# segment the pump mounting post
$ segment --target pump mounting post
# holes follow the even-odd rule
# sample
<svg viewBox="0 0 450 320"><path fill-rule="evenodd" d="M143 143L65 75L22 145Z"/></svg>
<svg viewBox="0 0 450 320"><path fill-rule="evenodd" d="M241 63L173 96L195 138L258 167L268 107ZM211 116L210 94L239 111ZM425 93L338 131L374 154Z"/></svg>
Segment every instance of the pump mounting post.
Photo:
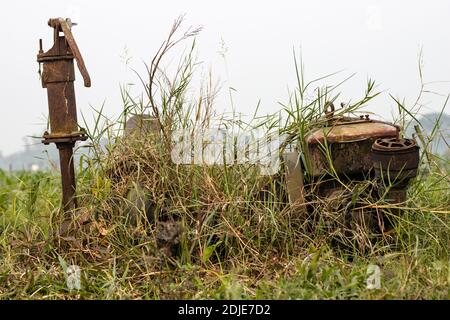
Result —
<svg viewBox="0 0 450 320"><path fill-rule="evenodd" d="M75 94L74 87L75 74L74 69L74 58L77 62L77 66L83 78L85 87L91 87L91 80L78 47L71 31L73 24L70 19L56 18L48 20L48 24L53 30L54 45L46 53L42 49L42 39L39 40L39 52L37 56L38 63L43 66L41 75L42 87L47 89L49 114L50 130L44 133L42 142L47 145L51 143L55 143L59 151L62 186L62 206L65 213L77 208L76 193L76 183L73 159L73 151L76 141L83 141L87 139L85 130L78 126Z"/></svg>

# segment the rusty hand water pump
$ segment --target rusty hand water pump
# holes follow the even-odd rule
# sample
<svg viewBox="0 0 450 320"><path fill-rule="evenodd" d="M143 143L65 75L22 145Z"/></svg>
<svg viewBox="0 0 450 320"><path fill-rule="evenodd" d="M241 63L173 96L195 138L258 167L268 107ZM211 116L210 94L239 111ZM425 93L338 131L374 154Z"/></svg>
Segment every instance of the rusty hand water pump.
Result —
<svg viewBox="0 0 450 320"><path fill-rule="evenodd" d="M47 89L49 113L50 131L44 133L42 142L47 145L51 143L55 143L59 151L63 195L62 200L63 211L67 212L76 208L77 206L75 195L76 188L76 184L73 160L73 150L76 141L85 141L87 137L84 130L79 128L77 121L77 115L74 85L75 76L74 67L74 58L77 62L78 67L83 78L85 87L90 87L91 81L80 52L71 31L72 23L69 19L55 18L48 21L49 26L54 29L54 42L53 47L46 52L42 51L42 39L38 40L40 48L37 57L38 64L44 66L41 74L42 86Z"/></svg>

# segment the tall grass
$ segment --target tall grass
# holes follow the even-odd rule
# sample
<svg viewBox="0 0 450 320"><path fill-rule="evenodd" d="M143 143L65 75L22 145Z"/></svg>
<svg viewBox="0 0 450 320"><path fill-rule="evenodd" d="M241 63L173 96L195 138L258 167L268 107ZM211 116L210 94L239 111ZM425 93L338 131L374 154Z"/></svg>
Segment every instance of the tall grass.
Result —
<svg viewBox="0 0 450 320"><path fill-rule="evenodd" d="M314 88L316 82L329 79L333 74L307 82L303 62L294 55L297 86L283 106L284 117L280 119L278 114L245 122L218 114L214 111L214 99L217 92L209 78L196 97L190 93L197 65L195 58L195 37L201 30L192 29L180 34L182 19L177 19L167 39L147 66L147 75L136 75L142 86L142 93L133 93L128 86L122 86L123 113L116 119L109 119L103 112L103 107L94 111L94 125L89 127L83 115L90 143L78 166L78 195L80 208L68 218L59 211L59 179L51 174L1 174L0 213L0 297L5 298L102 298L110 299L165 298L447 298L450 281L449 238L450 187L448 160L438 159L426 148L433 136L423 136L421 175L410 186L407 202L398 205L403 211L392 233L373 242L369 230L357 229L349 236L338 227L339 214L332 203L314 195L314 183L310 175L311 160L307 152L301 152L301 159L309 189L308 203L287 204L282 173L271 176L260 175L258 166L249 164L200 165L178 165L171 161L172 133L183 128L195 133L210 126L237 131L263 127L266 132L280 132L288 137L282 149L289 145L306 151L305 136L313 129L327 124L322 115L331 102L337 104L340 84ZM353 195L350 200L360 210L369 207L387 214L397 207L381 199L370 197L373 180L350 184L341 182L330 161L330 175ZM126 123L131 115L153 115L161 126L161 134L138 130L132 135L125 135ZM334 116L355 115L377 95L374 81L369 80L362 98L335 111ZM173 47L186 41L192 41L173 74L164 73L163 60ZM65 285L64 269L71 263L82 268L82 290L70 292ZM369 263L380 265L383 271L383 287L377 290L368 290L365 285L366 269ZM398 123L405 125L416 116L397 100L399 111ZM346 250L334 245L336 238L346 242ZM331 159L328 146L323 145L324 153Z"/></svg>

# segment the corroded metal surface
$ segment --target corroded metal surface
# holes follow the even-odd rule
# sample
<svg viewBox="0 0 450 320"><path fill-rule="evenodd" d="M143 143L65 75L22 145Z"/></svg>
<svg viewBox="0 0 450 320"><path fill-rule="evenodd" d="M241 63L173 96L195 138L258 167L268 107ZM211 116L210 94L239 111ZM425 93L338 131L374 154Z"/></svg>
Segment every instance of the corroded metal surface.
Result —
<svg viewBox="0 0 450 320"><path fill-rule="evenodd" d="M381 193L386 193L385 198L386 202L394 205L390 212L398 216L402 211L394 206L400 204L406 201L407 197L407 188L411 179L417 176L419 161L419 148L413 139L382 138L375 141L372 147L372 154L375 176L379 182L379 189Z"/></svg>
<svg viewBox="0 0 450 320"><path fill-rule="evenodd" d="M395 125L369 119L367 116L359 118L341 118L330 120L328 126L316 129L305 138L308 148L312 174L314 176L319 176L334 172L351 176L362 175L370 171L373 166L371 155L371 151L372 145L377 138L394 138L398 136L399 132L399 128Z"/></svg>
<svg viewBox="0 0 450 320"><path fill-rule="evenodd" d="M384 138L375 141L372 147L372 156L376 177L383 178L392 182L413 178L417 175L417 171L419 164L419 148L414 140L408 139Z"/></svg>
<svg viewBox="0 0 450 320"><path fill-rule="evenodd" d="M63 210L66 212L77 208L77 202L75 197L76 193L76 181L73 162L73 151L74 143L57 143L57 147L59 151L60 163L60 167L62 183L63 199L62 198Z"/></svg>
<svg viewBox="0 0 450 320"><path fill-rule="evenodd" d="M330 111L327 106L322 122L325 126L313 129L305 138L306 150L303 158L307 167L310 180L305 186L306 201L311 201L318 197L325 205L321 214L325 213L329 219L329 223L332 227L329 231L342 230L344 235L353 236L350 230L359 230L363 228L375 234L380 234L392 229L394 223L393 216L399 216L402 212L401 206L407 199L407 190L410 180L416 176L419 163L419 149L414 140L410 139L399 139L400 128L394 124L372 120L366 115L358 118L336 117L332 106ZM390 205L384 212L366 206L367 198L376 201L381 199ZM360 187L361 195L366 198L363 202L358 202L350 190ZM390 210L390 215L385 214L386 210ZM310 212L314 212L314 208L310 207ZM369 179L372 183L364 183Z"/></svg>
<svg viewBox="0 0 450 320"><path fill-rule="evenodd" d="M354 175L359 175L361 176L368 172L373 167L371 156L371 147L374 140L369 138L362 141L342 143L336 143L330 144L326 147L321 145L315 144L309 145L308 149L311 162L311 174L314 176L319 176L332 173L334 170L337 174ZM328 149L330 158L328 158L326 149ZM331 166L329 159L331 160L333 168Z"/></svg>
<svg viewBox="0 0 450 320"><path fill-rule="evenodd" d="M351 121L337 121L331 126L320 128L316 130L306 137L306 142L309 144L317 144L326 142L330 143L359 141L370 138L393 137L398 137L399 128L394 125L378 121L367 119L355 119Z"/></svg>
<svg viewBox="0 0 450 320"><path fill-rule="evenodd" d="M43 144L55 143L59 151L63 195L62 200L63 207L66 212L76 208L75 190L76 190L74 166L73 163L73 148L76 141L85 140L87 139L85 132L78 127L75 93L74 88L75 73L74 68L74 59L76 59L78 67L83 77L85 86L88 87L92 84L80 52L71 32L72 22L68 19L57 18L49 20L48 25L54 29L54 42L53 47L46 52L42 51L42 40L39 41L40 49L37 58L38 63L43 65L43 69L41 74L42 86L47 89L49 113L50 132L45 132L43 136ZM63 36L60 36L60 32L63 32Z"/></svg>

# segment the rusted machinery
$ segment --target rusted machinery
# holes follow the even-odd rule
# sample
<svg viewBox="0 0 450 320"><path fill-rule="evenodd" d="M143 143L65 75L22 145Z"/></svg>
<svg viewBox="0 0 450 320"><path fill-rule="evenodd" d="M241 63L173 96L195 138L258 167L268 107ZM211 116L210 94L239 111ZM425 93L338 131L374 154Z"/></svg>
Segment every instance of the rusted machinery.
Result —
<svg viewBox="0 0 450 320"><path fill-rule="evenodd" d="M376 200L381 198L395 206L402 203L406 200L406 192L410 179L416 177L419 163L419 148L413 139L400 138L400 128L393 124L370 119L368 115L357 118L349 117L335 117L332 112L328 112L321 126L312 130L304 137L303 152L288 152L284 154L286 189L291 203L298 202L307 203L312 194L323 202L329 204L329 210L335 213L339 211L343 213L341 223L350 230L354 222L366 224L372 231L383 232L390 227L388 222L369 206L362 210L357 209L358 205L352 205L355 184L367 181L372 181L370 192L365 194ZM398 214L399 210L392 210Z"/></svg>
<svg viewBox="0 0 450 320"><path fill-rule="evenodd" d="M75 196L76 184L73 160L73 148L76 141L82 141L87 139L85 132L78 127L74 84L75 76L73 59L76 59L78 67L84 80L84 86L90 87L91 81L80 52L71 31L72 23L70 19L57 18L48 20L48 25L53 28L54 38L54 46L45 53L42 48L42 38L39 42L40 48L37 57L38 64L43 65L43 69L41 73L42 87L47 89L50 127L51 132L45 132L43 136L43 144L55 143L59 151L63 195L62 204L65 212L75 209L77 205Z"/></svg>

